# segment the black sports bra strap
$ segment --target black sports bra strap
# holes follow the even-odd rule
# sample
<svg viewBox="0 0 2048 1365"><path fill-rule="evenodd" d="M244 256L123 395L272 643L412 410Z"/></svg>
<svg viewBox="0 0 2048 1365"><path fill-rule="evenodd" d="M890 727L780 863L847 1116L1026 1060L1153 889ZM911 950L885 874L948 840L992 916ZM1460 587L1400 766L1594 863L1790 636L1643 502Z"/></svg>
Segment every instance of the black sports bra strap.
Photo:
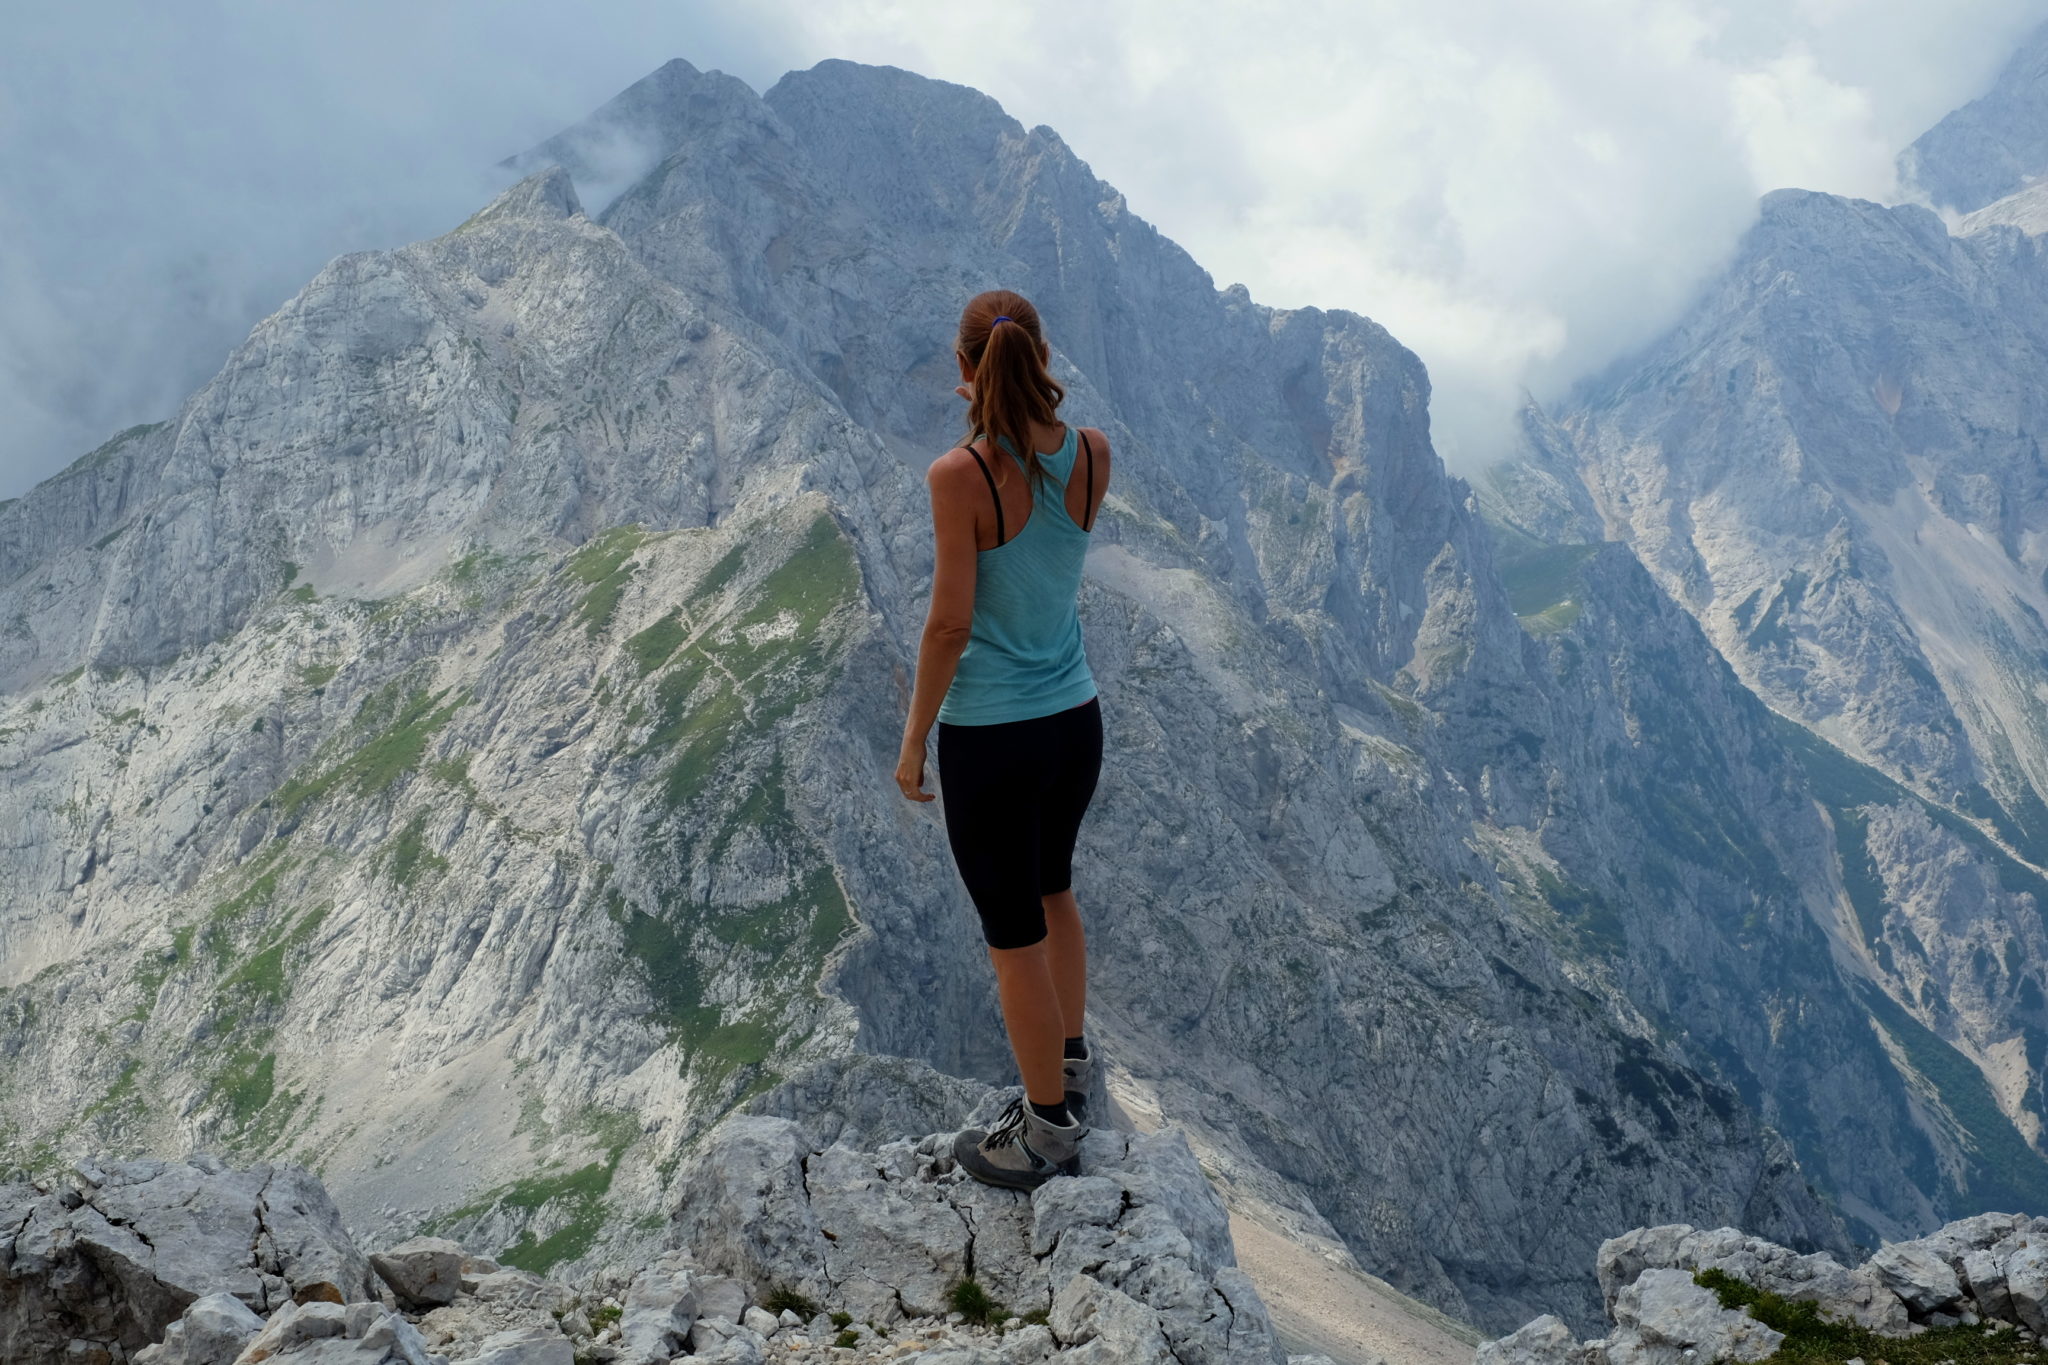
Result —
<svg viewBox="0 0 2048 1365"><path fill-rule="evenodd" d="M1086 459L1087 479L1086 489L1087 495L1084 504L1084 518L1082 527L1083 531L1091 530L1094 511L1092 448L1084 431L1079 436Z"/></svg>
<svg viewBox="0 0 2048 1365"><path fill-rule="evenodd" d="M995 508L999 547L1006 539L1000 496L991 473L981 455L971 445L963 448L973 456L989 487Z"/></svg>

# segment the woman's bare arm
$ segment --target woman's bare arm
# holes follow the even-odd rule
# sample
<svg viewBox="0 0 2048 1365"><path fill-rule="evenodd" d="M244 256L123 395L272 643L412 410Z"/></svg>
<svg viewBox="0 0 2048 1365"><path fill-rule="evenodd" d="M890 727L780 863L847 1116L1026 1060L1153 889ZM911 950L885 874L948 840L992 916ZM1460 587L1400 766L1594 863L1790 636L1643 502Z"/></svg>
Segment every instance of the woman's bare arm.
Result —
<svg viewBox="0 0 2048 1365"><path fill-rule="evenodd" d="M970 636L976 577L975 509L971 494L980 486L966 481L970 471L950 452L933 463L926 477L933 512L935 559L931 599L921 638L912 697L897 768L898 785L909 799L927 801L935 798L922 790L928 736Z"/></svg>

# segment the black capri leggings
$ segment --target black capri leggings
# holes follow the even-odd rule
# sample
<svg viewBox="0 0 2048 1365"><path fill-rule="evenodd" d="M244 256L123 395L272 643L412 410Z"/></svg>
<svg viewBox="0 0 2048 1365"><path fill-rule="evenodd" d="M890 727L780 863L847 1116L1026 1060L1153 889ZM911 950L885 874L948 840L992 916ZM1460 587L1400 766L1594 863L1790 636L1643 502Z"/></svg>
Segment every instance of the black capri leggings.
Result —
<svg viewBox="0 0 2048 1365"><path fill-rule="evenodd" d="M1098 779L1104 747L1099 697L1079 705L1044 716L980 726L938 723L937 779L949 841L959 873L975 905L987 943L994 948L1021 948L1041 941L1047 933L1041 897L1071 888L1071 859L1078 831Z"/></svg>

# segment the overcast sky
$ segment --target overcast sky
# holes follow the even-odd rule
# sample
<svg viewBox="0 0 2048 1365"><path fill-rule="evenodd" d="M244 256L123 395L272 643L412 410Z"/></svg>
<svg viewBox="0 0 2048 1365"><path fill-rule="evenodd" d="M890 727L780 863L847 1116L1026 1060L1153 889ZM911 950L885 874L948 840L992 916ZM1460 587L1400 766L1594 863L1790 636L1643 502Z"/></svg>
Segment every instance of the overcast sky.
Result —
<svg viewBox="0 0 2048 1365"><path fill-rule="evenodd" d="M987 91L1026 125L1045 123L1223 284L1241 280L1261 303L1351 308L1381 321L1431 365L1439 446L1464 470L1492 452L1520 385L1547 396L1663 328L1753 218L1757 194L1786 184L1893 200L1892 155L1944 112L1981 91L2048 0L1383 0L1262 6L1238 0L970 6L924 0L508 3L503 0L182 0L177 4L74 0L14 9L0 63L0 498L15 496L128 424L168 417L247 331L337 253L410 241L451 228L495 190L491 162L549 135L673 55L736 75L758 89L829 56L892 64Z"/></svg>

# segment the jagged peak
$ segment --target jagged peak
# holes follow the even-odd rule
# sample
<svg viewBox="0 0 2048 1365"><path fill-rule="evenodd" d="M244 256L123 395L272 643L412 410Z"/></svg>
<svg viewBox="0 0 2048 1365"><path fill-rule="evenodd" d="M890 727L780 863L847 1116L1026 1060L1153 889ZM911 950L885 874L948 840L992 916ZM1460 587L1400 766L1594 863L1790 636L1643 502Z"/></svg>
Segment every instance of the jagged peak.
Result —
<svg viewBox="0 0 2048 1365"><path fill-rule="evenodd" d="M523 219L549 221L584 215L584 210L569 172L560 165L550 165L527 176L505 190L461 226L467 228L490 222Z"/></svg>
<svg viewBox="0 0 2048 1365"><path fill-rule="evenodd" d="M715 69L701 70L680 57L672 58L575 123L539 143L498 163L501 168L522 172L548 165L564 166L585 195L600 206L686 141L691 129L710 119L760 115L762 97L741 79Z"/></svg>

